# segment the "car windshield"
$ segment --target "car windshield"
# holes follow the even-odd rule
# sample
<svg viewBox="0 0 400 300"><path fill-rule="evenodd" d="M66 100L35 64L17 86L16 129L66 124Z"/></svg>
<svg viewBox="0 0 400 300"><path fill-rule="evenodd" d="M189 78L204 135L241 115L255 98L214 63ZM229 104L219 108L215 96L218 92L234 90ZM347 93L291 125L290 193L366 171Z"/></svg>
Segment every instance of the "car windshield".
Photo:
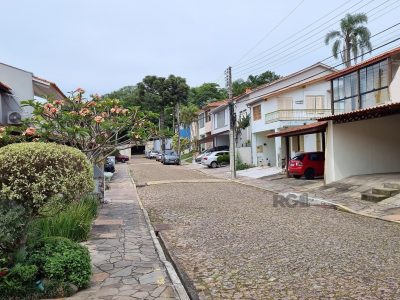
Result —
<svg viewBox="0 0 400 300"><path fill-rule="evenodd" d="M297 154L291 159L294 160L302 161L304 157L304 154Z"/></svg>
<svg viewBox="0 0 400 300"><path fill-rule="evenodd" d="M164 152L166 155L170 155L174 154L174 151L173 150L167 150Z"/></svg>

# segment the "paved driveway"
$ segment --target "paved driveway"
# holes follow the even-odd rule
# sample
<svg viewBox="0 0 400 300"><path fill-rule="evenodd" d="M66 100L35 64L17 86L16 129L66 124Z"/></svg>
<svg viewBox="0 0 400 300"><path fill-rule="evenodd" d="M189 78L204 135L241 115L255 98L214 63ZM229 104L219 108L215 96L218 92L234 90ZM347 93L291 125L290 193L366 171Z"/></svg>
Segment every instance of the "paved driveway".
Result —
<svg viewBox="0 0 400 300"><path fill-rule="evenodd" d="M201 299L400 299L400 229L399 225L324 208L312 207L274 207L272 194L258 189L231 182L221 183L172 183L138 188L139 195L155 223L165 223L170 225L170 230L162 231L171 251L193 283ZM131 166L135 179L143 182L155 180L163 174L175 179L199 178L198 172L159 164L142 164L147 161L134 158Z"/></svg>

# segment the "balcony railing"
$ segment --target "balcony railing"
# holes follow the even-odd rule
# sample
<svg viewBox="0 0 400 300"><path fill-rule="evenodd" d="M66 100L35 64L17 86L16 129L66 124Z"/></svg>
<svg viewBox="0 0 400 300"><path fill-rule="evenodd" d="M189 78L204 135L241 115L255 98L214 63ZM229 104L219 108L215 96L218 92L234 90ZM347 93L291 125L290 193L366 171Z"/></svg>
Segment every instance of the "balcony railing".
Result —
<svg viewBox="0 0 400 300"><path fill-rule="evenodd" d="M265 114L265 123L270 123L278 121L301 121L314 120L326 116L331 115L331 109L295 109L293 110L279 110L269 113Z"/></svg>

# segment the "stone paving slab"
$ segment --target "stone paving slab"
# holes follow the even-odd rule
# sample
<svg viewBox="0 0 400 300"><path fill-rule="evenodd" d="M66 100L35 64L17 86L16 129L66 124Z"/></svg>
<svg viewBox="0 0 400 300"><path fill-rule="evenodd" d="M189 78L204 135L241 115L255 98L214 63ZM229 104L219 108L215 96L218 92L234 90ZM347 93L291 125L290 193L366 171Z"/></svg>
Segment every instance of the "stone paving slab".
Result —
<svg viewBox="0 0 400 300"><path fill-rule="evenodd" d="M90 250L92 261L92 269L93 273L90 287L79 292L69 299L102 299L107 300L122 299L179 299L179 298L164 265L157 252L143 213L141 209L128 172L127 164L117 164L115 174L110 184L111 189L106 191L105 196L106 203L102 205L98 216L93 225L90 239L84 243Z"/></svg>

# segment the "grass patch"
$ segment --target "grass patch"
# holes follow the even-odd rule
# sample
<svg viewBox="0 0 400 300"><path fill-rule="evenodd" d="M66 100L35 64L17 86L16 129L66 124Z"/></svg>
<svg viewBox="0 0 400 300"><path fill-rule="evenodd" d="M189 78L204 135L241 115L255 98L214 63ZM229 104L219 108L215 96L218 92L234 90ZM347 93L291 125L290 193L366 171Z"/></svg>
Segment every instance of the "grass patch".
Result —
<svg viewBox="0 0 400 300"><path fill-rule="evenodd" d="M193 158L193 153L194 153L192 150L191 152L184 154L181 155L181 160L185 160L185 161Z"/></svg>
<svg viewBox="0 0 400 300"><path fill-rule="evenodd" d="M48 217L38 219L33 222L29 228L28 239L31 240L41 238L56 236L65 237L77 242L87 240L91 229L91 224L97 213L99 203L96 197L88 196L76 203L72 203L64 210Z"/></svg>

